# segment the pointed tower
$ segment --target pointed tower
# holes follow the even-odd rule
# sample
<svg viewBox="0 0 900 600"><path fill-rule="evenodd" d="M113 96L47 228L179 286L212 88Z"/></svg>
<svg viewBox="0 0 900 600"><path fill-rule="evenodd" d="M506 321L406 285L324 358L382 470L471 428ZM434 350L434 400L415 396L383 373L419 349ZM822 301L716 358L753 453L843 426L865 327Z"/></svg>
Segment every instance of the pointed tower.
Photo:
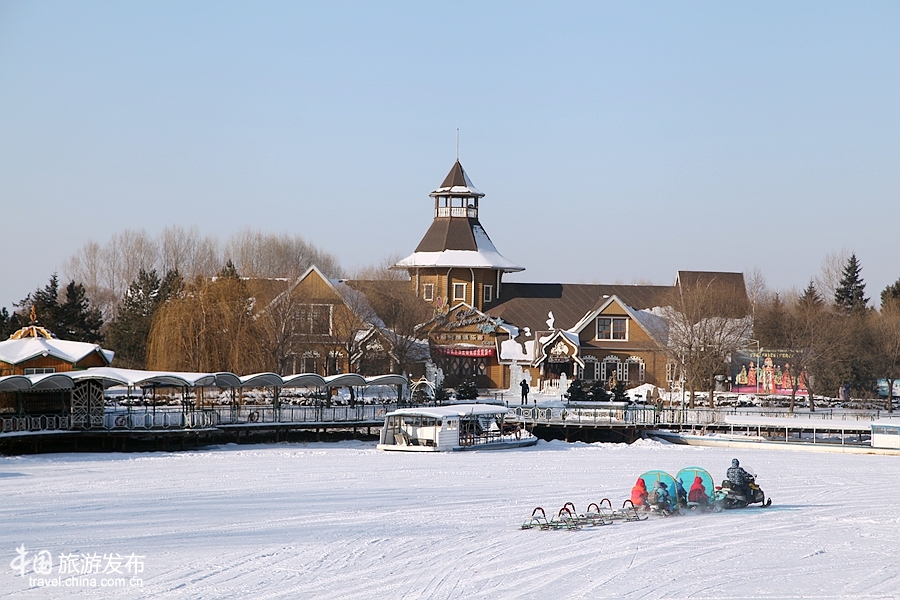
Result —
<svg viewBox="0 0 900 600"><path fill-rule="evenodd" d="M501 297L502 273L523 271L524 269L505 258L498 252L478 220L479 200L485 196L473 185L458 159L440 187L429 195L434 198L434 220L413 254L398 262L394 267L408 270L418 296L440 308L464 303L481 311L488 310Z"/></svg>

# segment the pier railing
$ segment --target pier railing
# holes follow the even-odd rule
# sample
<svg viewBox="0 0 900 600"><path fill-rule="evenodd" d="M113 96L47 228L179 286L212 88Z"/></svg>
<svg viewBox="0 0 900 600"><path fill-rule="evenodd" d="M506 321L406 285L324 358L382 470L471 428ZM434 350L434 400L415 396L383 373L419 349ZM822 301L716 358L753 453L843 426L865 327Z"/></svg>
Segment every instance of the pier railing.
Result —
<svg viewBox="0 0 900 600"><path fill-rule="evenodd" d="M382 423L385 414L398 408L396 402L350 406L316 406L228 405L198 408L193 406L108 407L103 415L102 426L93 426L90 430L127 431L176 430L192 430L224 427L279 426L284 425L341 427L377 426ZM852 411L825 409L813 412L801 411L792 413L782 410L756 408L686 409L631 405L608 407L561 406L551 407L510 407L506 419L528 425L576 426L597 427L608 426L673 427L716 425L727 425L734 416L779 417L801 419L870 422L886 415L885 411ZM0 415L0 434L21 435L30 432L80 431L70 415Z"/></svg>

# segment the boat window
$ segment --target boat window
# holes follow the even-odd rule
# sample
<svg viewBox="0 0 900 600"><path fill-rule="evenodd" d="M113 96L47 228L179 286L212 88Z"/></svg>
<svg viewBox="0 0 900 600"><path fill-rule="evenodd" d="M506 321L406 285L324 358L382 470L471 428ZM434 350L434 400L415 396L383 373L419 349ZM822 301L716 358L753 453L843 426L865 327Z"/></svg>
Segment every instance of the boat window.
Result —
<svg viewBox="0 0 900 600"><path fill-rule="evenodd" d="M449 430L453 430L457 429L457 421L452 419L446 422L447 428Z"/></svg>

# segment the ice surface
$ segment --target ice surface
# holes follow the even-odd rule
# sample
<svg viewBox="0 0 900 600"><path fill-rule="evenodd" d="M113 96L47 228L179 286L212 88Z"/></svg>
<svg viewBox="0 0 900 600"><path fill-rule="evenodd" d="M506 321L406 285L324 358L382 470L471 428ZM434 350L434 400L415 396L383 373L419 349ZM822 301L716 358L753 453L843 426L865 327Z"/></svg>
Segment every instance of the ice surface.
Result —
<svg viewBox="0 0 900 600"><path fill-rule="evenodd" d="M608 598L896 598L900 587L900 503L895 484L900 465L896 457L699 448L640 441L632 445L544 443L525 450L455 453L384 453L363 442L225 447L184 453L44 455L0 458L0 555L0 598ZM570 500L580 510L606 496L620 506L640 473L655 468L673 473L690 464L707 468L718 481L734 456L754 466L764 490L775 500L771 508L654 519L574 531L523 531L518 528L536 505L553 512ZM9 566L23 543L26 551L60 553L115 553L144 555L143 587L34 589Z"/></svg>

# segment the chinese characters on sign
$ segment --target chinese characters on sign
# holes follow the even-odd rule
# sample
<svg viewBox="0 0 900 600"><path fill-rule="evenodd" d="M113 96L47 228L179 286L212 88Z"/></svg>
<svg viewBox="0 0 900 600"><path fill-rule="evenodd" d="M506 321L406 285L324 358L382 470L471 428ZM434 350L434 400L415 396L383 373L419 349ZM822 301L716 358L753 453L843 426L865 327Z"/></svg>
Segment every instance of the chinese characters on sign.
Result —
<svg viewBox="0 0 900 600"><path fill-rule="evenodd" d="M143 579L136 576L143 573L145 556L132 553L127 555L116 553L60 553L54 565L54 556L47 550L33 551L27 550L24 544L16 548L16 556L9 565L20 578L28 575L29 586L34 587L143 587Z"/></svg>

